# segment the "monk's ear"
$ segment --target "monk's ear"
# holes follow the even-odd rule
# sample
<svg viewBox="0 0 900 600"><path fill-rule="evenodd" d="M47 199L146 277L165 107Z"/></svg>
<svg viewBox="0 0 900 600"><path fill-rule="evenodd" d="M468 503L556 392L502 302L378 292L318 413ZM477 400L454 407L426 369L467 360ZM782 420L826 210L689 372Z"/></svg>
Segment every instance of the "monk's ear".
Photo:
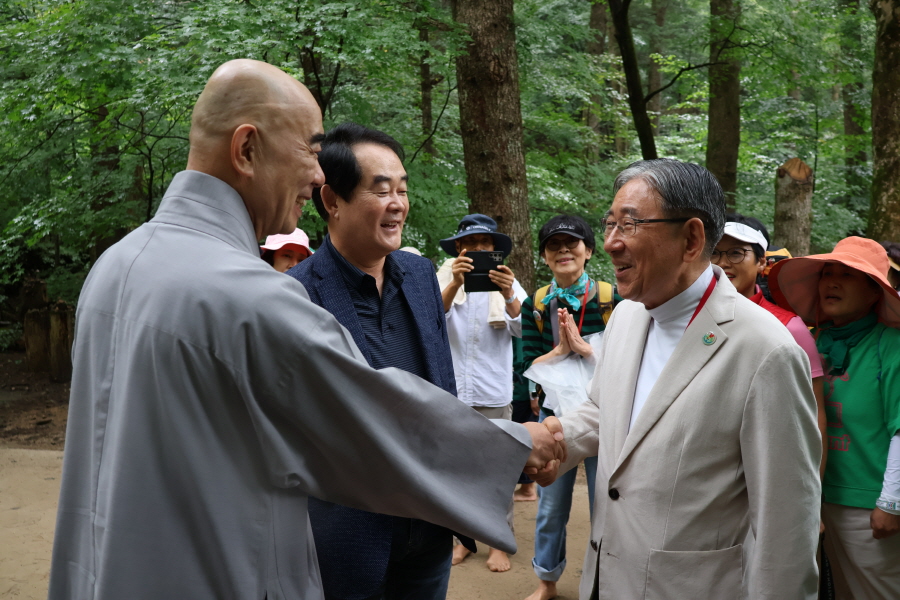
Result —
<svg viewBox="0 0 900 600"><path fill-rule="evenodd" d="M259 144L260 139L257 128L253 125L247 124L242 124L234 131L231 142L230 155L232 166L237 173L244 177L252 177L256 166L260 159Z"/></svg>
<svg viewBox="0 0 900 600"><path fill-rule="evenodd" d="M332 188L327 184L323 184L320 189L320 194L323 206L329 216L329 220L333 218L337 217L338 210L337 195Z"/></svg>

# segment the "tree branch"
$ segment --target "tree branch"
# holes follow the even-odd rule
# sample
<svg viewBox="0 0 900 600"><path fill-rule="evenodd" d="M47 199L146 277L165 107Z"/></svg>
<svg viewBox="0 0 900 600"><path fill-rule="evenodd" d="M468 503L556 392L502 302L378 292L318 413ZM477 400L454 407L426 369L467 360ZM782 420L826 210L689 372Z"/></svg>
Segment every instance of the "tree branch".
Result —
<svg viewBox="0 0 900 600"><path fill-rule="evenodd" d="M658 89L653 91L644 97L644 102L648 103L651 98L669 88L685 73L690 71L715 65L726 64L720 61L710 62L695 65L690 65L681 68L671 81L664 86Z"/></svg>
<svg viewBox="0 0 900 600"><path fill-rule="evenodd" d="M412 165L418 154L435 134L441 119L449 103L450 98L452 94L457 88L457 86L450 86L448 79L448 92L441 110L435 122L431 132L416 150L409 162Z"/></svg>

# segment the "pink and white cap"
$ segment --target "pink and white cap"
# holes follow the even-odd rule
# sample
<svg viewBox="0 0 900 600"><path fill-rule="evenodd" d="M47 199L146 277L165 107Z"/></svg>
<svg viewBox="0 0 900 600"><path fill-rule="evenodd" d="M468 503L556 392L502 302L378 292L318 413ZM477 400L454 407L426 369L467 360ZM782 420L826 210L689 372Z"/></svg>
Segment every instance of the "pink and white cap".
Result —
<svg viewBox="0 0 900 600"><path fill-rule="evenodd" d="M297 228L290 234L285 235L281 234L272 235L267 237L265 244L260 247L264 250L277 250L287 245L295 245L300 246L306 250L309 254L313 254L309 246L309 238L301 229Z"/></svg>

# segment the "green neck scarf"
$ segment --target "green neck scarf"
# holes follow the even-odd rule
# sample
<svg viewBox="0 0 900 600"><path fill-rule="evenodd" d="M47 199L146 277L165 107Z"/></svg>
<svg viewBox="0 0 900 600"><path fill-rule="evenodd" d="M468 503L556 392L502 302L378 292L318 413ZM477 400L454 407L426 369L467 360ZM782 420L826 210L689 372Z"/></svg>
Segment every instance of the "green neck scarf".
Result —
<svg viewBox="0 0 900 600"><path fill-rule="evenodd" d="M856 345L874 328L878 321L876 313L872 311L864 317L849 324L839 327L831 327L819 330L816 342L818 350L826 359L831 369L829 374L835 376L843 375L846 371L849 361L849 351Z"/></svg>

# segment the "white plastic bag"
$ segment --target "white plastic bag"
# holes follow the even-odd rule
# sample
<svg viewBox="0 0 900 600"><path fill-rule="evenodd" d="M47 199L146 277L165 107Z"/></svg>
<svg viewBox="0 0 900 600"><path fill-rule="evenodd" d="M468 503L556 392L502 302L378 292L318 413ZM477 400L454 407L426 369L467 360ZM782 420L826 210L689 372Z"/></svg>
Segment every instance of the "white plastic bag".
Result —
<svg viewBox="0 0 900 600"><path fill-rule="evenodd" d="M603 331L583 337L590 344L593 350L592 356L586 359L574 353L566 357L560 357L534 364L525 371L524 376L541 386L545 394L544 406L560 416L573 410L588 400L588 390L596 365L596 359L602 346Z"/></svg>

